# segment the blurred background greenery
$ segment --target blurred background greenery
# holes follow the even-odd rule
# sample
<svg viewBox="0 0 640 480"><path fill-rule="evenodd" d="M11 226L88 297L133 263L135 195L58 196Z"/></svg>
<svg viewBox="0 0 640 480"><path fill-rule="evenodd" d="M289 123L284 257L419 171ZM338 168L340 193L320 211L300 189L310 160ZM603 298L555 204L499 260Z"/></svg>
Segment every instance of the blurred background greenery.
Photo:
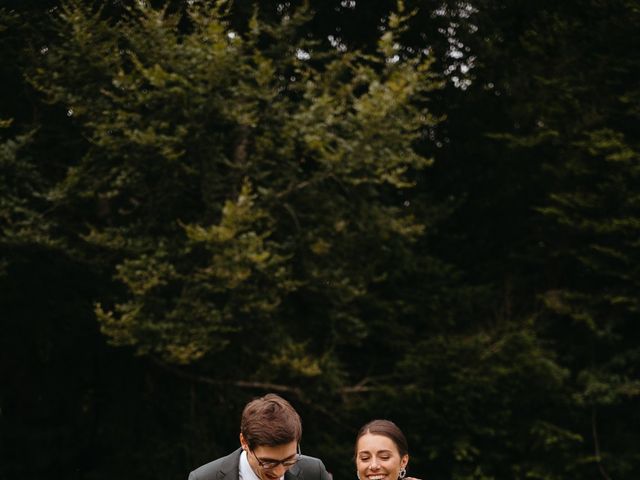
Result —
<svg viewBox="0 0 640 480"><path fill-rule="evenodd" d="M408 434L411 456L409 473L425 480L586 479L637 479L640 473L640 82L640 8L637 1L407 0L226 1L5 1L0 9L0 319L0 479L180 479L195 467L237 448L240 411L247 400L271 391L282 394L301 412L304 426L302 452L321 457L336 479L353 477L352 448L357 428L372 418L391 418Z"/></svg>

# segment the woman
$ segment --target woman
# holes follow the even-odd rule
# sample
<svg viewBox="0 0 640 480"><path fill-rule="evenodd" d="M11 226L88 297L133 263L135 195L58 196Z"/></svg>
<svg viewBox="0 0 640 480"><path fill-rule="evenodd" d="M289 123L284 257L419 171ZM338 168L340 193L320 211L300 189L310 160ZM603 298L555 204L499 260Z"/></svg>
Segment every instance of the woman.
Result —
<svg viewBox="0 0 640 480"><path fill-rule="evenodd" d="M406 477L406 469L409 461L408 446L405 436L399 428L392 422L388 420L373 420L363 426L357 434L355 446L355 458L358 480L396 480L400 479L411 480L419 480L411 477Z"/></svg>

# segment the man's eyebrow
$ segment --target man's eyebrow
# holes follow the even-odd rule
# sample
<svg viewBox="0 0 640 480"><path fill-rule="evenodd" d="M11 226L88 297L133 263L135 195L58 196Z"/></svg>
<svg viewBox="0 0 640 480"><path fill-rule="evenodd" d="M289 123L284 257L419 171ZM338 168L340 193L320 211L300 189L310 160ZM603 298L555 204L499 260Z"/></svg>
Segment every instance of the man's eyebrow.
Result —
<svg viewBox="0 0 640 480"><path fill-rule="evenodd" d="M296 456L298 454L296 453L293 454L280 460L278 459L269 458L261 457L260 458L261 461L274 461L276 462L290 459Z"/></svg>

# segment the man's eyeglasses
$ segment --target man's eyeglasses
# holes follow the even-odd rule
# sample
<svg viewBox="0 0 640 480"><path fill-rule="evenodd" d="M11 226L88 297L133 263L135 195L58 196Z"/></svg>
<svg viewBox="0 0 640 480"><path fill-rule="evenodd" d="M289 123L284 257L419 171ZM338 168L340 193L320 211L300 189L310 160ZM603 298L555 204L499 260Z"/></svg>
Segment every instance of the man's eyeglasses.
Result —
<svg viewBox="0 0 640 480"><path fill-rule="evenodd" d="M286 468L290 467L294 465L299 461L301 453L299 444L297 448L297 453L292 457L283 460L263 459L257 457L253 450L250 450L254 456L259 466L263 469L268 470L273 469L281 465Z"/></svg>

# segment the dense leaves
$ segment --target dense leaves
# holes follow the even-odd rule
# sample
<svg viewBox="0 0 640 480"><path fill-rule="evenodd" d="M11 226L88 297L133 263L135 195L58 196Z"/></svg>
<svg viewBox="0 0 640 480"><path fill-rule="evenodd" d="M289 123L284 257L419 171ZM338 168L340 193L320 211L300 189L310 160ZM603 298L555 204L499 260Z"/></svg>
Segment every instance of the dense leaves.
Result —
<svg viewBox="0 0 640 480"><path fill-rule="evenodd" d="M638 15L637 2L386 1L237 2L21 2L0 11L0 72L4 87L0 116L0 289L3 293L2 377L9 387L0 393L1 477L174 478L236 446L239 410L247 399L270 390L280 392L299 408L305 424L303 452L321 456L337 478L352 475L352 439L360 424L376 416L394 419L410 437L410 474L427 479L619 479L639 476L640 388L638 334L640 183Z"/></svg>
<svg viewBox="0 0 640 480"><path fill-rule="evenodd" d="M295 323L296 310L287 306L289 293L296 292L298 300L318 296L326 306L317 324L361 323L358 303L365 297L371 284L383 282L389 255L379 246L394 242L396 256L425 228L402 205L393 192L413 187L411 172L424 168L429 161L412 148L425 127L436 121L419 105L425 93L438 86L428 73L430 60L422 55L398 62L394 57L394 29L401 28L402 17L392 16L389 29L380 39L378 57L354 53L321 57L317 62L302 44L291 44L290 30L305 18L283 17L279 25L263 27L255 17L245 37L228 28L223 4L212 8L197 5L187 9L188 33L179 30L180 17L142 5L129 9L125 18L115 22L79 5L66 6L58 18L58 30L67 34L63 42L51 44L43 63L29 78L50 102L62 105L88 139L87 150L55 189L55 202L74 208L75 199L84 199L99 206L81 238L112 255L117 276L129 294L112 307L97 306L98 319L115 344L137 346L140 353L155 352L170 362L188 363L229 346L229 337L253 328L263 336L275 335L253 360L269 361L267 355L280 356L284 344L298 344L290 353L308 367L295 369L304 376L321 374L318 362L335 343L346 341L329 329L313 342L321 344L316 355L307 356L286 325L271 326L277 318Z"/></svg>

